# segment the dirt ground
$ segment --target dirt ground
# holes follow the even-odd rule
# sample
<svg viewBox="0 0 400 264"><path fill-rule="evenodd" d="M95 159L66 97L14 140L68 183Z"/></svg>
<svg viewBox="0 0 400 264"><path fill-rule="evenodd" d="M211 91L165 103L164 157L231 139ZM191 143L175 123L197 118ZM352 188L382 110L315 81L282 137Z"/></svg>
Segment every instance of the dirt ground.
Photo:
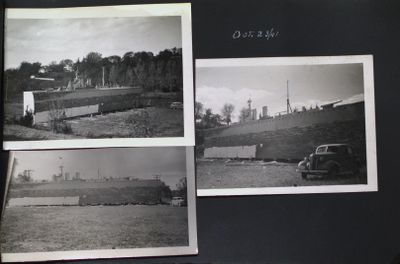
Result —
<svg viewBox="0 0 400 264"><path fill-rule="evenodd" d="M359 175L352 176L348 175L339 176L332 179L320 176L311 176L306 180L302 179L300 173L296 173L297 164L272 162L270 163L258 161L237 161L233 162L228 160L214 159L216 160L199 159L197 162L197 185L198 189L227 188L240 188L263 187L278 187L301 186L339 185L348 184L367 184L367 177L365 169L362 169Z"/></svg>
<svg viewBox="0 0 400 264"><path fill-rule="evenodd" d="M114 249L123 248L137 248L183 246L188 246L187 207L175 207L164 205L128 205L124 206L56 206L34 207L7 207L3 219L0 239L1 245L1 252L9 253L36 252L66 250Z"/></svg>

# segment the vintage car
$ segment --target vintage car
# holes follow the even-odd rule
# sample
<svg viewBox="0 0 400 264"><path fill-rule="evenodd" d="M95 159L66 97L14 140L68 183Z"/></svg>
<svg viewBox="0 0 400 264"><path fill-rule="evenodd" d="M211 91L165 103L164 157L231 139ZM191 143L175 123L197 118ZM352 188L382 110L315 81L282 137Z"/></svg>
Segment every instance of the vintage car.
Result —
<svg viewBox="0 0 400 264"><path fill-rule="evenodd" d="M327 144L325 145L321 145L316 148L315 152L306 157L300 163L299 161L297 172L300 172L303 179L307 179L307 175L326 175L332 177L339 175L344 175L357 174L359 170L360 166L360 160L355 154L351 146L344 144Z"/></svg>
<svg viewBox="0 0 400 264"><path fill-rule="evenodd" d="M185 202L183 198L178 196L174 197L172 197L171 201L171 205L174 206L179 206L177 207L183 206Z"/></svg>
<svg viewBox="0 0 400 264"><path fill-rule="evenodd" d="M172 102L170 105L170 109L183 109L183 103L181 102Z"/></svg>

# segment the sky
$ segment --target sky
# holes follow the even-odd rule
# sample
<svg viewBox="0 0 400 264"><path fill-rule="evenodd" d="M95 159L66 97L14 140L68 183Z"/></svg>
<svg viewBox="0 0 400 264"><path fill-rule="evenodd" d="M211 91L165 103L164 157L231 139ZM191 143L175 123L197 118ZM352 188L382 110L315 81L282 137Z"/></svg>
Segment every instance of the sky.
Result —
<svg viewBox="0 0 400 264"><path fill-rule="evenodd" d="M53 61L59 61L63 59L70 59L74 61L85 56L92 51L101 53L104 57L115 55L122 56L129 51L137 52L142 51L149 51L155 54L162 50L182 47L181 34L181 18L177 16L166 16L156 17L132 17L110 18L58 19L7 19L5 30L5 68L17 68L22 61L39 62L46 65Z"/></svg>
<svg viewBox="0 0 400 264"><path fill-rule="evenodd" d="M303 65L236 67L196 67L196 101L202 103L205 108L211 108L214 113L220 113L224 103L234 104L233 121L238 121L240 109L247 106L248 98L252 99L252 108L257 108L257 114L261 113L263 106L268 106L269 115L274 115L279 112L286 110L287 86L289 80L289 97L292 108L304 106L308 107L338 100L343 100L342 104L363 100L363 71L362 64L335 64L331 65Z"/></svg>
<svg viewBox="0 0 400 264"><path fill-rule="evenodd" d="M64 166L64 172L70 172L71 178L76 172L80 172L81 179L98 179L98 169L101 176L117 178L120 177L133 177L141 179L153 179L155 174L161 175L161 180L165 182L172 189L176 189L176 185L182 177L186 177L186 151L185 147L153 147L149 148L125 148L81 150L41 151L39 154L35 151L16 152L16 157L17 163L15 169L15 174L21 173L25 170L32 169L32 177L34 181L51 180L53 174L60 174L60 165Z"/></svg>

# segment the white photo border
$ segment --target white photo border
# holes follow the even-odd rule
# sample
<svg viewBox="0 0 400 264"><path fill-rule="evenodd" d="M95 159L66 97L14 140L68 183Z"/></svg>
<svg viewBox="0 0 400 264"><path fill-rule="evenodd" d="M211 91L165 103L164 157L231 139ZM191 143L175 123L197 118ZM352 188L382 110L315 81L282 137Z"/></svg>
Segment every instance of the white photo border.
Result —
<svg viewBox="0 0 400 264"><path fill-rule="evenodd" d="M334 185L314 186L267 187L245 188L225 188L197 189L197 196L226 196L249 195L295 194L328 193L363 192L371 192L378 191L378 185L376 143L375 108L373 59L373 55L349 55L347 56L322 56L300 57L278 57L238 58L216 59L196 59L196 68L215 67L274 66L305 65L349 64L359 63L363 64L364 98L365 121L366 143L367 171L367 184Z"/></svg>
<svg viewBox="0 0 400 264"><path fill-rule="evenodd" d="M7 23L7 19L40 19L73 18L91 18L114 17L133 17L156 16L181 16L182 54L183 87L184 119L184 137L178 137L131 138L93 139L40 140L26 141L3 141L3 150L57 149L64 148L83 148L106 147L135 147L158 146L195 146L194 108L192 42L191 3L178 3L176 4L161 4L105 6L37 9L5 9L5 23ZM7 54L5 54L5 61L7 58Z"/></svg>
<svg viewBox="0 0 400 264"><path fill-rule="evenodd" d="M187 207L188 213L188 246L168 247L141 248L125 249L110 249L88 250L61 251L41 252L19 253L1 253L1 262L35 262L42 261L65 260L101 259L116 258L152 257L157 256L193 255L198 255L196 211L196 199L195 178L194 147L185 147L186 151L186 168L187 190L187 199L188 203ZM11 151L10 157L14 160L15 152ZM11 172L12 168L9 168L9 175ZM11 174L8 179L9 181L11 178Z"/></svg>
<svg viewBox="0 0 400 264"><path fill-rule="evenodd" d="M9 183L10 185L10 180L14 172L16 163L15 164L14 153L9 153L8 164L6 176L6 180L5 184L3 201L2 208L2 213L0 216L0 221L2 216L3 216L6 203L6 198L8 193Z"/></svg>

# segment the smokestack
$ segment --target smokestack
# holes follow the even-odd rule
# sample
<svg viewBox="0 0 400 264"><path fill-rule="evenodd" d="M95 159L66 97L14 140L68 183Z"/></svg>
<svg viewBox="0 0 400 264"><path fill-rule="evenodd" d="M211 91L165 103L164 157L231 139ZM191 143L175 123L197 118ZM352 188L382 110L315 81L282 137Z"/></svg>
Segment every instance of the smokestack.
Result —
<svg viewBox="0 0 400 264"><path fill-rule="evenodd" d="M252 109L251 112L251 120L257 120L257 109L255 108L256 109Z"/></svg>
<svg viewBox="0 0 400 264"><path fill-rule="evenodd" d="M262 109L262 116L264 117L268 117L268 106L263 106Z"/></svg>

